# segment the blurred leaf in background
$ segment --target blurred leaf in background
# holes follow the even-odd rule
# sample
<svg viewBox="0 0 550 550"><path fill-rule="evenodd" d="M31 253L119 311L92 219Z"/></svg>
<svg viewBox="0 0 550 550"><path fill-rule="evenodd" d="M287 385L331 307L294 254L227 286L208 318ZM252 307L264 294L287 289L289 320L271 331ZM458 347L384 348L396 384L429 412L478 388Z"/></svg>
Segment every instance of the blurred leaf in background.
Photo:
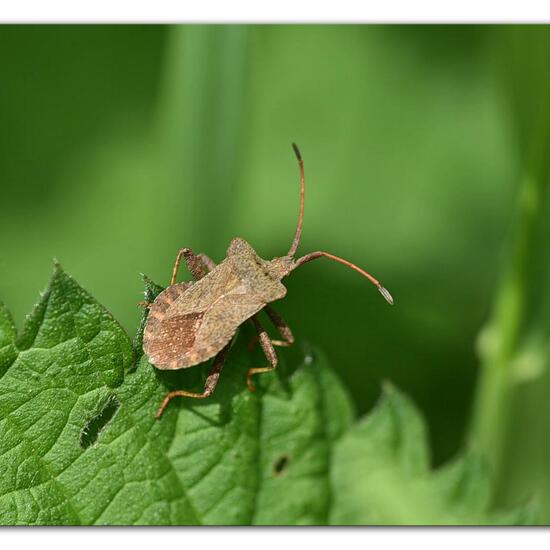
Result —
<svg viewBox="0 0 550 550"><path fill-rule="evenodd" d="M54 256L133 333L138 321L142 271L166 283L178 248L187 245L220 261L232 236L244 236L265 259L287 252L298 214L298 173L289 143L297 141L305 159L307 190L302 252L324 249L350 259L376 275L394 294L397 306L390 309L360 276L331 262L310 264L288 278L289 295L278 307L298 338L320 344L351 392L359 412L369 411L379 394L381 380L390 380L416 402L426 417L436 466L452 456L467 440L477 372L476 336L489 314L500 271L509 254L505 244L512 220L523 155L509 92L528 81L513 68L543 74L544 48L536 65L524 64L535 46L526 43L515 57L509 47L515 32L531 34L531 28L477 26L144 26L0 27L0 119L0 164L2 168L0 212L0 297L9 305L19 326L47 276ZM522 428L524 435L541 433L534 417L544 395L537 396ZM526 83L519 105L532 104ZM522 472L513 483L526 488ZM549 28L536 29L545 38Z"/></svg>

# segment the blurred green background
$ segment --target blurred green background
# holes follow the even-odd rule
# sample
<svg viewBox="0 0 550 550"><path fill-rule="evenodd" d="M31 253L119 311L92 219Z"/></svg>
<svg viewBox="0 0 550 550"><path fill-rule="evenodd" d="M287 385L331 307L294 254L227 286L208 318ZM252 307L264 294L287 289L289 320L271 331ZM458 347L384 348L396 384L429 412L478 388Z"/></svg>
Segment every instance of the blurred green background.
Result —
<svg viewBox="0 0 550 550"><path fill-rule="evenodd" d="M179 247L189 246L220 261L232 236L245 237L265 259L286 253L294 233L299 203L298 169L289 144L298 142L305 160L307 191L302 253L322 249L352 260L377 276L392 291L397 305L391 309L359 275L327 259L306 265L287 279L288 297L277 306L299 339L322 346L363 414L376 402L382 380L389 380L412 397L427 418L436 467L467 445L480 448L494 467L495 501L503 505L526 501L546 485L548 397L548 307L550 300L546 246L548 234L547 166L550 29L541 27L450 26L6 26L0 27L0 297L11 309L19 327L51 275L53 257L119 319L131 335L137 327L142 289L141 272L166 285ZM550 518L548 506L540 518Z"/></svg>

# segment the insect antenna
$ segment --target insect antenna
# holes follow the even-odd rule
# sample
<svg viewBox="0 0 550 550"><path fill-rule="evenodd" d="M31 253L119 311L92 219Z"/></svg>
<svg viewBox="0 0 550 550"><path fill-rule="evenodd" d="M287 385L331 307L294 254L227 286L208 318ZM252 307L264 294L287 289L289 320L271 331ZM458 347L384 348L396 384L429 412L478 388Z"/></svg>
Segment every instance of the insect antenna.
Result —
<svg viewBox="0 0 550 550"><path fill-rule="evenodd" d="M387 289L375 278L370 274L356 265L342 258L326 252L320 251L308 254L300 258L294 262L292 269L296 268L303 264L323 256L343 264L353 269L365 277L374 284L385 299L390 305L394 304L393 298ZM293 258L297 250L300 243L302 230L304 210L305 186L304 163L300 152L296 143L291 143L298 162L300 170L300 183L301 187L300 208L298 224L292 244L286 257Z"/></svg>
<svg viewBox="0 0 550 550"><path fill-rule="evenodd" d="M326 257L349 267L353 269L365 277L376 286L378 290L390 305L394 304L393 298L388 290L375 278L370 274L356 265L342 258L326 252L318 251L306 255L298 259L294 264L294 268L296 268L303 264L321 257Z"/></svg>
<svg viewBox="0 0 550 550"><path fill-rule="evenodd" d="M297 145L292 142L292 146L298 162L300 170L300 181L301 189L300 208L298 224L292 244L286 256L293 258L300 243L302 230L304 210L305 184L304 165L302 157Z"/></svg>

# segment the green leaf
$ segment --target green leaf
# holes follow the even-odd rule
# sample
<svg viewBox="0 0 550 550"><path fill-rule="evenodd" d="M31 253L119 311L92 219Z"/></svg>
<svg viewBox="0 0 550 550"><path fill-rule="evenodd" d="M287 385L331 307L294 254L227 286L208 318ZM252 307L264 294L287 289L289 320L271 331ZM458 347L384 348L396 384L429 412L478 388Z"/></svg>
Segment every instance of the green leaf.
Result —
<svg viewBox="0 0 550 550"><path fill-rule="evenodd" d="M133 361L133 351L128 339L116 321L56 265L51 284L27 320L24 329L16 340L14 327L5 312L1 314L2 340L8 345L2 349L2 366L4 373L0 381L0 470L4 473L0 478L0 515L3 524L52 523L78 523L82 521L78 500L74 498L74 488L66 485L62 479L79 463L82 453L79 443L81 429L99 405L116 392L123 379L123 371Z"/></svg>
<svg viewBox="0 0 550 550"><path fill-rule="evenodd" d="M16 353L15 346L16 330L9 312L3 303L0 302L0 378L4 374L8 367L14 360Z"/></svg>
<svg viewBox="0 0 550 550"><path fill-rule="evenodd" d="M113 317L57 265L51 282L18 336L8 311L0 304L0 470L0 524L212 524L449 523L488 522L489 482L484 468L470 455L435 473L430 472L424 423L412 404L389 385L374 412L354 426L350 400L319 351L295 346L282 354L278 371L257 377L258 392L252 394L245 389L246 370L266 363L259 350L249 351L250 330L244 326L232 349L215 394L206 401L173 400L159 422L153 417L167 391L174 388L201 389L207 367L164 373L151 366L141 352L142 321L134 346ZM145 300L152 301L162 288L145 278ZM526 522L527 514L496 517L496 522Z"/></svg>
<svg viewBox="0 0 550 550"><path fill-rule="evenodd" d="M332 480L334 488L334 504L330 519L332 524L452 525L470 524L532 523L534 516L522 507L506 515L493 515L490 511L490 483L487 469L480 459L472 453L466 454L435 472L429 468L427 433L424 424L418 412L410 400L387 384L382 397L371 414L356 424L336 445L333 461Z"/></svg>
<svg viewBox="0 0 550 550"><path fill-rule="evenodd" d="M160 422L153 417L168 387L200 387L201 368L179 373L160 373L141 356L136 369L123 375L133 365L132 343L111 316L57 266L50 285L17 339L18 350L0 384L0 469L5 473L0 480L0 521L4 524L153 524L326 523L330 504L329 468L332 442L348 427L352 417L349 401L320 354L305 353L293 373L283 366L279 375L268 375L257 381L260 390L256 396L244 390L245 371L262 357L247 352L246 342L237 341L214 397L200 404L184 400L173 401ZM2 344L13 346L14 328L2 309ZM151 298L160 289L148 282L146 297Z"/></svg>

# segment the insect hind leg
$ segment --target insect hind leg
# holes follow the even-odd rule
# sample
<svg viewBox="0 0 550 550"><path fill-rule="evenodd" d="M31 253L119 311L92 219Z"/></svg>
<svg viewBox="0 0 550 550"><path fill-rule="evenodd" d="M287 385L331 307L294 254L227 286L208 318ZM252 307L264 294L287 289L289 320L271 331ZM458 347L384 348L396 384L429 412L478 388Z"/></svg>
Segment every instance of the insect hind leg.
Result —
<svg viewBox="0 0 550 550"><path fill-rule="evenodd" d="M169 392L165 397L155 416L159 420L171 400L175 397L188 397L198 399L204 399L209 397L213 392L219 380L220 374L225 362L231 343L228 343L215 357L212 366L205 383L204 390L202 393L191 392L184 390L177 390Z"/></svg>

